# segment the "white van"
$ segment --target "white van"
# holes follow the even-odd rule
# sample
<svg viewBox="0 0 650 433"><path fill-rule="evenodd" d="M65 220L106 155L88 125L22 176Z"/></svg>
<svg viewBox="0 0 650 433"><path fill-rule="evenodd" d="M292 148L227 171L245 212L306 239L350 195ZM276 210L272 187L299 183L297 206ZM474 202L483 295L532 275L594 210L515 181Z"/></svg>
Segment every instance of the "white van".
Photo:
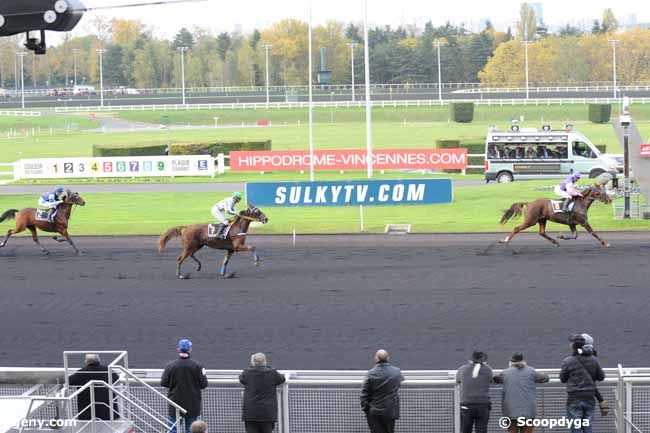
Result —
<svg viewBox="0 0 650 433"><path fill-rule="evenodd" d="M495 180L500 183L512 182L516 179L538 179L561 178L578 171L592 178L609 171L615 179L618 172L618 164L616 160L602 154L585 136L568 125L562 130L552 130L548 124L540 130L533 128L521 128L517 125L512 125L509 131L500 131L494 127L490 127L486 140L485 178L487 182Z"/></svg>
<svg viewBox="0 0 650 433"><path fill-rule="evenodd" d="M81 85L77 85L73 87L73 95L76 96L84 96L93 95L97 94L95 87L91 86Z"/></svg>

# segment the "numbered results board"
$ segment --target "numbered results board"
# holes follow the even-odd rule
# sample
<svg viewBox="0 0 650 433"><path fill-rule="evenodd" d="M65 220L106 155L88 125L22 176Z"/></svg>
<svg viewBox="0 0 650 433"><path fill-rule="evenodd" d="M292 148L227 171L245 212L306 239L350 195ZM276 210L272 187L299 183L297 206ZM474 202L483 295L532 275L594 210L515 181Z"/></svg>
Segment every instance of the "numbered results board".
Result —
<svg viewBox="0 0 650 433"><path fill-rule="evenodd" d="M214 158L206 154L206 156L171 156L149 157L122 157L100 158L62 158L19 160L15 167L16 174L20 179L51 178L82 178L105 177L149 177L160 176L164 177L181 176L214 176L215 171Z"/></svg>

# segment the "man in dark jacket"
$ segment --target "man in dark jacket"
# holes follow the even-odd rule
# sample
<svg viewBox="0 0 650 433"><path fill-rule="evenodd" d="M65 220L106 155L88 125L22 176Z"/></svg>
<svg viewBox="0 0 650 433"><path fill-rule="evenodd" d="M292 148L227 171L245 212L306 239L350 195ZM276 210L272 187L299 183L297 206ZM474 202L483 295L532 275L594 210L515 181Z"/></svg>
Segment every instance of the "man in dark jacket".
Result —
<svg viewBox="0 0 650 433"><path fill-rule="evenodd" d="M108 367L101 364L98 354L86 354L85 358L84 367L69 377L69 386L81 387L94 380L108 382ZM110 397L108 388L101 386L94 386L95 412L95 419L110 420ZM78 397L77 402L79 413L78 420L91 420L91 389L86 389ZM115 401L113 404L113 411L114 419L120 418L117 414L117 405ZM112 373L112 384L118 380L118 374Z"/></svg>
<svg viewBox="0 0 650 433"><path fill-rule="evenodd" d="M399 393L400 386L404 378L399 368L394 366L389 363L389 353L384 350L379 350L374 357L375 367L368 371L366 378L363 384L362 391L360 398L361 406L365 414L371 433L394 433L395 420L399 419L400 412Z"/></svg>
<svg viewBox="0 0 650 433"><path fill-rule="evenodd" d="M487 429L491 407L490 392L489 394L490 385L493 380L493 372L489 365L486 364L487 356L484 352L478 351L474 351L472 355L472 359L466 364L460 367L457 372L456 381L460 386L460 397L461 427L462 433L471 433L475 424L477 433L487 433Z"/></svg>
<svg viewBox="0 0 650 433"><path fill-rule="evenodd" d="M201 365L189 357L192 350L192 344L190 340L186 339L181 339L177 345L178 359L172 361L166 365L161 378L161 386L169 389L168 394L168 398L188 412L184 416L185 432L190 433L190 427L193 422L196 421L201 412L202 400L201 390L206 388L208 384L205 371ZM176 433L176 409L169 404L168 417L171 426L170 433Z"/></svg>
<svg viewBox="0 0 650 433"><path fill-rule="evenodd" d="M585 340L582 335L577 334L570 337L572 355L565 358L562 363L560 374L560 381L566 384L567 396L567 417L573 420L571 427L571 433L592 433L592 421L595 409L596 381L603 381L605 377L603 370L594 356L591 349L585 349Z"/></svg>
<svg viewBox="0 0 650 433"><path fill-rule="evenodd" d="M256 353L251 356L251 366L247 369L243 371L239 378L240 383L244 386L244 390L242 406L242 419L245 423L246 433L271 433L277 420L277 396L276 387L285 382L285 377L276 370L267 365L266 356L262 353Z"/></svg>

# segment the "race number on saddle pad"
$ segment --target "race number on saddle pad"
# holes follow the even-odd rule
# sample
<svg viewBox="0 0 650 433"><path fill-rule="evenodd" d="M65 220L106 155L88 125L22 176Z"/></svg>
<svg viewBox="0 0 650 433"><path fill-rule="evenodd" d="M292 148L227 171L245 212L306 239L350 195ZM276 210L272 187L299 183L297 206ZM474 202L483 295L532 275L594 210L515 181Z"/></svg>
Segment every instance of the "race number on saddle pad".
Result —
<svg viewBox="0 0 650 433"><path fill-rule="evenodd" d="M48 222L49 220L49 216L50 210L48 209L49 210L36 209L35 214L35 220L38 221L43 221Z"/></svg>
<svg viewBox="0 0 650 433"><path fill-rule="evenodd" d="M562 208L563 204L563 200L551 200L553 211L555 213L562 213L564 212ZM576 201L572 201L569 205L568 210L570 212L572 211Z"/></svg>

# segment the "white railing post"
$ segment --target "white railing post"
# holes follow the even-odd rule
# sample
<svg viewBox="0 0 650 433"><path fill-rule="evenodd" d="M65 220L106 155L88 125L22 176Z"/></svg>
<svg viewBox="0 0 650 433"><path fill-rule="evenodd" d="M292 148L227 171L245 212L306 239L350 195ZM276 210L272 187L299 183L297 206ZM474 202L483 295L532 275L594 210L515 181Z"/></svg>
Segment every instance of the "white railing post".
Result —
<svg viewBox="0 0 650 433"><path fill-rule="evenodd" d="M454 433L461 433L461 426L460 403L460 387L457 383L454 387L454 402L453 409L454 429Z"/></svg>

